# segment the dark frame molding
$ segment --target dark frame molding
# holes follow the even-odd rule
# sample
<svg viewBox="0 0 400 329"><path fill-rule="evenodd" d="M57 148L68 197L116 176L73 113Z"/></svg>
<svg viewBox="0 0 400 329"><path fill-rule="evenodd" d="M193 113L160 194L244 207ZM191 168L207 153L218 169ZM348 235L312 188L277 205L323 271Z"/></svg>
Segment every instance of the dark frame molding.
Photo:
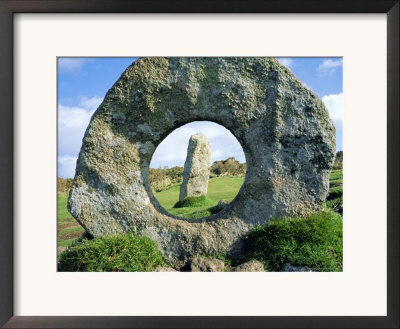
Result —
<svg viewBox="0 0 400 329"><path fill-rule="evenodd" d="M399 132L399 0L268 0L195 0L189 1L177 0L16 0L0 0L0 137L0 215L0 325L5 328L262 328L266 327L277 328L399 328L399 182L399 147L400 143ZM387 168L388 172L387 183L387 233L388 245L387 274L388 316L349 317L204 317L88 317L14 316L13 305L13 199L14 156L13 141L13 17L13 13L387 13Z"/></svg>

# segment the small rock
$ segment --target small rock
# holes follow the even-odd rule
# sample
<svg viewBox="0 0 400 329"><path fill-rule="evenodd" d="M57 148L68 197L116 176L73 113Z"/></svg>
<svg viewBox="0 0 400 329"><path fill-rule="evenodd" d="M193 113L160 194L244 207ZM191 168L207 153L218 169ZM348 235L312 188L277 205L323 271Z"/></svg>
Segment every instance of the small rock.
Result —
<svg viewBox="0 0 400 329"><path fill-rule="evenodd" d="M232 270L235 272L265 272L264 266L261 262L254 260L250 261L241 264Z"/></svg>
<svg viewBox="0 0 400 329"><path fill-rule="evenodd" d="M179 272L174 269L169 267L168 267L158 267L152 272Z"/></svg>
<svg viewBox="0 0 400 329"><path fill-rule="evenodd" d="M312 272L312 271L309 267L305 266L294 266L289 263L285 263L281 270L281 272Z"/></svg>
<svg viewBox="0 0 400 329"><path fill-rule="evenodd" d="M198 257L194 257L191 263L191 271L194 272L223 272L225 269L225 264L220 260L212 258Z"/></svg>
<svg viewBox="0 0 400 329"><path fill-rule="evenodd" d="M227 206L229 204L226 200L222 199L223 200L219 200L217 205L220 210L221 208L221 210Z"/></svg>

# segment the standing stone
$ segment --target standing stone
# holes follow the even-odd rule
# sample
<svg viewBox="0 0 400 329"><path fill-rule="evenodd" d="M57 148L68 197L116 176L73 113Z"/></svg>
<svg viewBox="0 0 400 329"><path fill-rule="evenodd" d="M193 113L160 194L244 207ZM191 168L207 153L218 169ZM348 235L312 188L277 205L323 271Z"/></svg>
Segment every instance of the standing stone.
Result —
<svg viewBox="0 0 400 329"><path fill-rule="evenodd" d="M184 165L183 182L180 188L180 194L179 199L180 201L190 196L200 197L207 194L208 184L210 171L209 167L211 154L208 138L199 132L198 134L192 135L189 141L186 160Z"/></svg>
<svg viewBox="0 0 400 329"><path fill-rule="evenodd" d="M99 237L122 233L134 233L154 239L165 258L177 268L183 266L189 259L202 254L213 254L240 257L242 236L256 225L265 225L273 218L303 215L322 207L329 189L329 175L335 156L335 128L323 101L274 58L196 57L141 58L133 63L107 93L102 103L94 114L86 131L77 163L74 182L69 195L68 210L91 236ZM238 139L246 156L247 169L246 178L237 196L225 210L206 218L196 220L176 218L165 213L152 193L149 178L149 165L154 151L164 138L176 128L193 121L209 121L222 123Z"/></svg>

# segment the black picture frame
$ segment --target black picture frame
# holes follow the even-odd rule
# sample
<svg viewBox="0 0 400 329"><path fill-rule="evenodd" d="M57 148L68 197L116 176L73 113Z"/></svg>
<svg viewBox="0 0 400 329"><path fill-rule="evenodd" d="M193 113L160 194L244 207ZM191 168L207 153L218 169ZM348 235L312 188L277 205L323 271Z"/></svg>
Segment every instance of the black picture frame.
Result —
<svg viewBox="0 0 400 329"><path fill-rule="evenodd" d="M262 328L266 327L279 328L399 328L399 153L399 4L399 0L325 0L275 0L271 1L249 0L194 0L190 1L178 0L99 0L95 1L71 0L0 0L0 178L0 325L5 328L201 328ZM208 317L164 317L96 317L74 316L69 317L45 316L14 316L13 301L13 205L14 195L13 180L14 175L13 118L13 18L15 13L383 13L387 14L387 161L387 239L388 243L387 252L387 316L329 316L259 317Z"/></svg>

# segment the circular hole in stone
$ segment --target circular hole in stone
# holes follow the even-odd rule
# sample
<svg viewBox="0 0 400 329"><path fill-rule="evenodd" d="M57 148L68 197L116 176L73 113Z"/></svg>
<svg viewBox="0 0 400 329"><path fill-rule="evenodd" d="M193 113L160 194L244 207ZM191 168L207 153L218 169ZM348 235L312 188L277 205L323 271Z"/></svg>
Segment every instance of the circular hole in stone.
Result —
<svg viewBox="0 0 400 329"><path fill-rule="evenodd" d="M149 178L152 191L159 204L167 213L180 217L190 219L206 217L221 211L236 197L244 181L246 173L246 165L244 152L239 142L230 131L221 125L208 121L195 121L182 126L171 133L159 144L152 157L149 172Z"/></svg>

